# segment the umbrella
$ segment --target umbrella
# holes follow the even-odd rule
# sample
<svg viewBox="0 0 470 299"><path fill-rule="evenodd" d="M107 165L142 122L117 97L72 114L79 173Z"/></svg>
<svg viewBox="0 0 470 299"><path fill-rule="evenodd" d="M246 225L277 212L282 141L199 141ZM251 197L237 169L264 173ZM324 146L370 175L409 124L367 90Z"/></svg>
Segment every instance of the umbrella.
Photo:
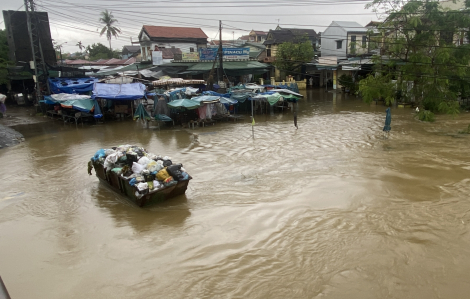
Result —
<svg viewBox="0 0 470 299"><path fill-rule="evenodd" d="M238 101L237 100L224 97L220 97L220 103L230 105L234 105L238 103Z"/></svg>
<svg viewBox="0 0 470 299"><path fill-rule="evenodd" d="M163 121L172 121L172 119L166 115L162 114L156 114L155 117L156 120Z"/></svg>
<svg viewBox="0 0 470 299"><path fill-rule="evenodd" d="M199 107L200 105L200 103L189 99L178 99L180 100L175 100L168 103L167 105L171 107L172 108L178 108L195 109Z"/></svg>
<svg viewBox="0 0 470 299"><path fill-rule="evenodd" d="M139 118L143 121L144 120L150 121L150 116L147 112L142 104L143 103L140 103L137 108L134 115L133 119L135 120Z"/></svg>
<svg viewBox="0 0 470 299"><path fill-rule="evenodd" d="M94 118L99 118L103 117L100 107L97 101L95 99L94 104Z"/></svg>
<svg viewBox="0 0 470 299"><path fill-rule="evenodd" d="M219 102L219 96L203 95L204 96L200 96L191 98L192 101L194 101L198 102L202 104L202 103L206 104L207 103L214 103Z"/></svg>
<svg viewBox="0 0 470 299"><path fill-rule="evenodd" d="M385 125L383 129L384 132L389 132L391 129L390 125L391 123L391 112L390 108L387 108L386 110L386 114Z"/></svg>

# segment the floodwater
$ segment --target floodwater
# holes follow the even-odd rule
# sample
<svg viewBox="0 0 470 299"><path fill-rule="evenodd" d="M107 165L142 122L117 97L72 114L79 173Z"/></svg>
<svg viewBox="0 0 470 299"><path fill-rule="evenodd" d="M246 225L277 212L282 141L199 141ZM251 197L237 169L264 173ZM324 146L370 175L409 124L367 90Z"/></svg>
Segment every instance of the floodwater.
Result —
<svg viewBox="0 0 470 299"><path fill-rule="evenodd" d="M470 291L470 173L469 136L456 133L470 124L470 113L464 113L455 119L438 115L436 123L423 123L415 120L411 109L392 108L392 130L388 139L383 138L382 129L385 117L385 106L365 105L359 99L317 91L307 91L307 96L299 105L298 130L294 129L292 113L255 116L254 140L249 119L196 129L200 142L192 144L191 129L145 129L140 122L110 122L104 125L78 127L51 122L16 127L27 140L18 146L0 151L0 274L13 298L387 298L467 298ZM96 150L125 143L140 144L152 153L172 156L174 162L181 162L193 178L185 195L146 209L137 208L99 182L96 177L87 175L87 162Z"/></svg>

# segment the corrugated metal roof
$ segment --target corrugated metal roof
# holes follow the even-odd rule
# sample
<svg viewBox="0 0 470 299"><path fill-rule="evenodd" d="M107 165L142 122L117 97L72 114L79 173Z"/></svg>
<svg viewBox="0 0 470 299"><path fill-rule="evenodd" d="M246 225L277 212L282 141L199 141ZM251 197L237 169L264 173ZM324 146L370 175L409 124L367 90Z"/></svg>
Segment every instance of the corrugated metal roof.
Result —
<svg viewBox="0 0 470 299"><path fill-rule="evenodd" d="M158 38L209 38L200 28L182 27L172 27L158 26L144 25L143 28L147 34L151 37Z"/></svg>
<svg viewBox="0 0 470 299"><path fill-rule="evenodd" d="M334 24L333 24L329 25L331 26L335 26L333 25L335 24L340 27L344 29L347 32L367 32L368 30L363 26L356 22L352 21L333 21Z"/></svg>

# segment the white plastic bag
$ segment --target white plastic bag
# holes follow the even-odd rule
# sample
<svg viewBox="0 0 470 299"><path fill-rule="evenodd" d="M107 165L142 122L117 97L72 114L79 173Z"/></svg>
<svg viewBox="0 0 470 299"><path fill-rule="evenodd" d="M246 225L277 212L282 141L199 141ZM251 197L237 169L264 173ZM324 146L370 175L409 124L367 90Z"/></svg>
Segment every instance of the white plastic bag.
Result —
<svg viewBox="0 0 470 299"><path fill-rule="evenodd" d="M132 169L133 173L137 174L141 174L142 172L145 168L146 167L142 165L135 162L133 162Z"/></svg>
<svg viewBox="0 0 470 299"><path fill-rule="evenodd" d="M157 189L161 187L161 184L156 180L154 180L153 183L154 189Z"/></svg>
<svg viewBox="0 0 470 299"><path fill-rule="evenodd" d="M151 160L148 158L144 156L138 160L138 162L140 165L147 166L147 165Z"/></svg>
<svg viewBox="0 0 470 299"><path fill-rule="evenodd" d="M158 161L150 161L147 165L147 169L151 172L157 172L163 168L162 164L157 162Z"/></svg>
<svg viewBox="0 0 470 299"><path fill-rule="evenodd" d="M104 167L108 169L109 169L113 168L115 163L117 162L119 158L123 156L124 155L120 152L116 152L116 153L111 154L107 156L104 163Z"/></svg>
<svg viewBox="0 0 470 299"><path fill-rule="evenodd" d="M136 184L137 189L140 191L141 191L145 190L149 188L147 183L146 182L144 183L140 183Z"/></svg>
<svg viewBox="0 0 470 299"><path fill-rule="evenodd" d="M115 153L116 151L112 149L106 149L105 152L106 156L108 156Z"/></svg>

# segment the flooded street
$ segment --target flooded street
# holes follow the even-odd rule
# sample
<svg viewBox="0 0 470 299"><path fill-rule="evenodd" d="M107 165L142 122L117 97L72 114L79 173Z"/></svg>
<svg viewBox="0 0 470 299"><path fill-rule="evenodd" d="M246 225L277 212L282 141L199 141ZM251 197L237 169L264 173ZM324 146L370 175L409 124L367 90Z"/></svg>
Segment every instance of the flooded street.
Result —
<svg viewBox="0 0 470 299"><path fill-rule="evenodd" d="M310 90L299 104L298 131L294 127L292 113L256 116L255 139L251 138L250 120L222 123L194 130L144 128L140 122L109 122L104 125L78 127L52 122L15 126L27 141L17 146L0 150L0 274L12 298L375 298L466 298L470 292L470 174L469 135L456 134L470 124L470 113L463 113L455 119L439 115L435 123L423 123L413 119L413 109L392 108L392 130L388 139L383 138L385 106L367 105L357 98ZM193 178L185 195L146 209L137 208L99 182L97 176L87 176L87 163L96 150L121 144L138 144L155 154L170 155L174 162L182 163ZM191 132L199 133L199 144L191 143Z"/></svg>

